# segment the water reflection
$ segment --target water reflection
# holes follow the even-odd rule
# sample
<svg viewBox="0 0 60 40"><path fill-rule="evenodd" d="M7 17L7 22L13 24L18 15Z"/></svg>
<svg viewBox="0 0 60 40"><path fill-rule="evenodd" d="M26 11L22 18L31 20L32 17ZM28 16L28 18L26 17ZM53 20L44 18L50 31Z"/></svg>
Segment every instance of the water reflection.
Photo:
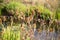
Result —
<svg viewBox="0 0 60 40"><path fill-rule="evenodd" d="M35 39L36 40L59 40L60 38L59 39L60 35L60 34L57 33L57 32L50 30L49 31L43 30L40 32L37 30L36 29L34 33Z"/></svg>

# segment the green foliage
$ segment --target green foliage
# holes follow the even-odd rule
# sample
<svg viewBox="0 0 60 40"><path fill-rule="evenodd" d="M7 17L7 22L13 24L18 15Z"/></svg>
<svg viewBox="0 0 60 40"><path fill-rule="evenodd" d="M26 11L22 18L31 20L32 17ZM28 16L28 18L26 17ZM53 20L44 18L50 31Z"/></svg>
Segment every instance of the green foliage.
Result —
<svg viewBox="0 0 60 40"><path fill-rule="evenodd" d="M20 39L21 37L20 37L20 32L21 30L20 29L18 30L16 29L17 27L15 27L14 25L15 29L14 28L11 28L9 27L6 29L4 28L4 32L2 36L2 38L3 40L22 40ZM27 36L27 39L26 40L30 40L30 37ZM19 26L18 26L19 27ZM16 29L16 30L15 29Z"/></svg>
<svg viewBox="0 0 60 40"><path fill-rule="evenodd" d="M20 31L18 31L10 30L13 28L9 29L11 28L8 28L4 30L4 34L3 35L2 34L3 40L20 40Z"/></svg>
<svg viewBox="0 0 60 40"><path fill-rule="evenodd" d="M0 16L1 14L1 8L0 10Z"/></svg>
<svg viewBox="0 0 60 40"><path fill-rule="evenodd" d="M54 19L55 15L54 17L55 14L51 11L43 6L39 5L36 6L36 8L40 11L38 12L42 13L43 18L50 18ZM46 14L47 16L48 17L45 16Z"/></svg>
<svg viewBox="0 0 60 40"><path fill-rule="evenodd" d="M4 9L5 3L4 5L3 0L0 0L0 14L1 16L1 11L3 7Z"/></svg>
<svg viewBox="0 0 60 40"><path fill-rule="evenodd" d="M39 9L40 12L44 12L44 6L38 5L37 4L36 8Z"/></svg>
<svg viewBox="0 0 60 40"><path fill-rule="evenodd" d="M1 11L3 7L4 6L0 5L0 14L1 16Z"/></svg>
<svg viewBox="0 0 60 40"><path fill-rule="evenodd" d="M8 12L12 10L15 12L16 10L19 11L25 12L26 10L26 6L25 5L18 2L11 2L6 5L6 9Z"/></svg>
<svg viewBox="0 0 60 40"><path fill-rule="evenodd" d="M16 14L17 10L19 14L21 11L25 13L26 16L29 16L32 12L32 10L38 9L40 13L43 13L43 15L47 14L45 15L50 15L50 16L54 14L52 13L54 12L52 12L48 9L43 6L39 5L31 6L32 5L28 6L27 6L21 3L13 1L12 1L7 4L3 6L0 6L0 13L1 15L1 11L3 7L6 7L6 10L11 13ZM27 11L27 9L28 9L28 10ZM13 11L13 12L12 13L12 11ZM55 16L53 16L53 17L54 17Z"/></svg>
<svg viewBox="0 0 60 40"><path fill-rule="evenodd" d="M30 6L32 5L28 6L27 6L26 10L27 9L25 13L25 16L27 16L31 15L32 11L35 10L36 7L34 6Z"/></svg>
<svg viewBox="0 0 60 40"><path fill-rule="evenodd" d="M52 12L48 9L43 6L39 5L35 8L40 9L38 10L42 13L51 14Z"/></svg>
<svg viewBox="0 0 60 40"><path fill-rule="evenodd" d="M59 7L56 11L55 17L57 17L55 18L60 20L60 9Z"/></svg>
<svg viewBox="0 0 60 40"><path fill-rule="evenodd" d="M0 0L0 4L1 3L5 0Z"/></svg>

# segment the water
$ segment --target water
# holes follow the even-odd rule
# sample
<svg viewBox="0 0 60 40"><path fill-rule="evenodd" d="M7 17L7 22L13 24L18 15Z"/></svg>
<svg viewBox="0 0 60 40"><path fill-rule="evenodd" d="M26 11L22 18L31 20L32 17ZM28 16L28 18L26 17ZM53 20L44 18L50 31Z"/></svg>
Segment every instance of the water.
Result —
<svg viewBox="0 0 60 40"><path fill-rule="evenodd" d="M60 40L58 39L60 34L59 34L55 32L46 32L46 30L41 31L43 32L38 33L37 29L34 33L35 39L40 40Z"/></svg>

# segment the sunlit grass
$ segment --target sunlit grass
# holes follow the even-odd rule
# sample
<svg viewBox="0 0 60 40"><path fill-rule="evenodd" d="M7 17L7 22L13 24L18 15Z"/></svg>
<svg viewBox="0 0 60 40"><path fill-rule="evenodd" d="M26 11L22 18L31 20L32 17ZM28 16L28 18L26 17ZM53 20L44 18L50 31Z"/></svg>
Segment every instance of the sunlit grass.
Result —
<svg viewBox="0 0 60 40"><path fill-rule="evenodd" d="M20 31L15 31L10 29L12 28L7 27L9 28L5 29L4 30L2 37L3 40L20 40Z"/></svg>
<svg viewBox="0 0 60 40"><path fill-rule="evenodd" d="M21 40L20 32L21 34L20 30L15 30L10 27L7 27L7 29L4 28L3 35L2 36L2 40ZM27 36L26 40L30 40L30 37ZM22 34L23 34L23 33L22 32Z"/></svg>

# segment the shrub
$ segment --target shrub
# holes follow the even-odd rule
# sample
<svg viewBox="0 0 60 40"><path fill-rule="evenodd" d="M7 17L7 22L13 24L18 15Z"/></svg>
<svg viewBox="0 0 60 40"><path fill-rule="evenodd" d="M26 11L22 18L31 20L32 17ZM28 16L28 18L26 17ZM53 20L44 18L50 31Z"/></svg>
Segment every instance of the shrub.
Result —
<svg viewBox="0 0 60 40"><path fill-rule="evenodd" d="M26 11L26 6L25 5L18 2L11 2L6 5L6 9L8 12L12 12L14 15L17 10L19 12L22 11L22 12L25 12ZM13 11L13 12L12 11Z"/></svg>
<svg viewBox="0 0 60 40"><path fill-rule="evenodd" d="M55 18L60 20L60 9L59 7L56 11L55 16Z"/></svg>
<svg viewBox="0 0 60 40"><path fill-rule="evenodd" d="M53 12L43 6L39 5L36 6L36 7L39 11L39 12L43 14L43 16L48 15L47 18L50 16L50 18L54 19L55 15Z"/></svg>
<svg viewBox="0 0 60 40"><path fill-rule="evenodd" d="M0 16L1 14L1 10L4 8L5 4L4 3L0 3Z"/></svg>

